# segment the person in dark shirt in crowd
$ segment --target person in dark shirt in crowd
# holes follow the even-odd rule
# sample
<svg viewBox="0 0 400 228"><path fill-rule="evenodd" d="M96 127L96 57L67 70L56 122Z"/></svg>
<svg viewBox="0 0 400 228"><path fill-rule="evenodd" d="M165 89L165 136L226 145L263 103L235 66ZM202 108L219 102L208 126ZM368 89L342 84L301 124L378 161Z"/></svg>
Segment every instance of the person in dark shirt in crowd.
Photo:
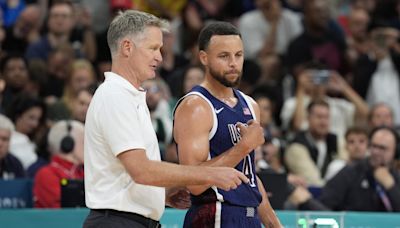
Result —
<svg viewBox="0 0 400 228"><path fill-rule="evenodd" d="M26 51L25 56L28 60L35 59L47 60L51 51L67 44L74 46L74 53L76 57L85 57L91 60L94 60L96 49L94 35L91 30L91 21L88 13L83 13L84 9L74 6L69 0L62 0L58 1L53 1L48 12L48 19L47 24L48 32L43 35L39 40L29 45ZM74 16L79 15L79 18Z"/></svg>
<svg viewBox="0 0 400 228"><path fill-rule="evenodd" d="M362 160L366 158L368 153L368 132L366 128L359 126L355 126L348 128L348 129L345 135L345 147L349 158L335 159L331 162L327 168L326 174L324 178L327 181L333 177L343 168L347 165L355 163Z"/></svg>
<svg viewBox="0 0 400 228"><path fill-rule="evenodd" d="M347 70L347 63L345 57L346 43L342 32L334 28L332 20L329 11L329 1L325 0L309 0L304 2L304 32L290 43L287 55L287 63L293 76L297 77L304 68L304 64L312 60L324 64L331 70L338 71L341 75L346 76Z"/></svg>
<svg viewBox="0 0 400 228"><path fill-rule="evenodd" d="M337 135L329 132L330 126L330 108L329 104L322 100L317 100L310 103L307 109L308 115L309 129L298 133L293 140L288 146L284 154L284 160L289 171L306 179L309 186L322 186L325 184L323 179L326 173L326 170L329 164L339 153Z"/></svg>
<svg viewBox="0 0 400 228"><path fill-rule="evenodd" d="M14 25L5 29L5 38L3 42L2 47L5 52L10 53L15 52L22 55L24 54L29 44L37 41L40 37L40 30L42 21L41 18L41 11L38 5L34 4L30 4L24 9L18 17Z"/></svg>
<svg viewBox="0 0 400 228"><path fill-rule="evenodd" d="M397 133L390 127L383 127L375 128L370 135L370 156L360 162L347 166L328 182L323 189L319 201L329 208L336 211L381 211L396 212L400 211L400 177L398 172L393 169L393 163L395 156L398 151L397 147L399 140Z"/></svg>
<svg viewBox="0 0 400 228"><path fill-rule="evenodd" d="M14 126L12 122L4 115L0 114L0 179L8 180L17 178L21 178L25 177L25 173L21 163L18 159L9 153L9 146L11 135L14 130Z"/></svg>
<svg viewBox="0 0 400 228"><path fill-rule="evenodd" d="M9 53L1 62L0 67L0 71L5 82L5 85L3 93L3 97L0 104L4 110L7 110L16 95L24 91L26 86L30 80L29 75L27 63L23 56L15 53Z"/></svg>

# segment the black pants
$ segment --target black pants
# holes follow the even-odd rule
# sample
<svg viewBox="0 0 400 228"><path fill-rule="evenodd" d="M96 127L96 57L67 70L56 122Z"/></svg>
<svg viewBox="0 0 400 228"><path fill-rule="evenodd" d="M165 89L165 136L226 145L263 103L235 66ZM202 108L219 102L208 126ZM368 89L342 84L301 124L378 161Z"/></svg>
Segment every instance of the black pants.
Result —
<svg viewBox="0 0 400 228"><path fill-rule="evenodd" d="M137 228L160 228L161 226L158 222L140 215L132 213L124 212L108 209L92 209L86 219L83 225L83 228L124 228L128 227Z"/></svg>

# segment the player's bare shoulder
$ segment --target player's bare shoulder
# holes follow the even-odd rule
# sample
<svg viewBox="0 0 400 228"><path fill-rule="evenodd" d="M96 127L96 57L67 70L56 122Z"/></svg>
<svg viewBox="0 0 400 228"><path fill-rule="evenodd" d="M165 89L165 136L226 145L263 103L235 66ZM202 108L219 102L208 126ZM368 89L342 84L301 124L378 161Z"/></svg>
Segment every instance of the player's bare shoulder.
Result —
<svg viewBox="0 0 400 228"><path fill-rule="evenodd" d="M205 99L200 96L196 94L190 94L183 98L183 100L177 105L175 113L174 118L185 117L185 119L191 116L194 118L208 118L206 117L212 118L212 111L209 104L208 103Z"/></svg>
<svg viewBox="0 0 400 228"><path fill-rule="evenodd" d="M191 135L196 135L196 138L203 133L207 134L212 129L213 123L213 114L210 106L205 99L195 94L192 94L187 96L180 102L176 108L174 115L174 136L175 140L179 143L180 139L185 135L185 139Z"/></svg>

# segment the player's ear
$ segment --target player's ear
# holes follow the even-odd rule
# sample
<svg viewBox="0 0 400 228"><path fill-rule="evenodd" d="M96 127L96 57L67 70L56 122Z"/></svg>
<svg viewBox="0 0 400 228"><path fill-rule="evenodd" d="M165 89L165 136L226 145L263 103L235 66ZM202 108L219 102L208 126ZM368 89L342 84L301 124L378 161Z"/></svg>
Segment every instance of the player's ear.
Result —
<svg viewBox="0 0 400 228"><path fill-rule="evenodd" d="M200 51L199 52L199 58L202 65L207 66L208 66L208 57L206 52L202 50Z"/></svg>

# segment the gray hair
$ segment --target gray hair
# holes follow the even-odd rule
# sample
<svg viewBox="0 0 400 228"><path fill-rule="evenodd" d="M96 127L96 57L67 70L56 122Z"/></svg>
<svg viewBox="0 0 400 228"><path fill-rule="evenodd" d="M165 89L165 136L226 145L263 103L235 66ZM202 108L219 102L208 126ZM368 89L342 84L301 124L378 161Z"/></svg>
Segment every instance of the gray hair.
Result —
<svg viewBox="0 0 400 228"><path fill-rule="evenodd" d="M15 127L14 129L14 124L12 122L9 118L2 114L0 114L0 130L6 130L10 131L10 133L14 131Z"/></svg>
<svg viewBox="0 0 400 228"><path fill-rule="evenodd" d="M61 150L61 142L64 137L68 135L68 122L70 123L71 129L69 133L71 137L72 137L75 141L79 134L84 132L84 126L81 122L74 120L63 120L56 122L51 128L47 136L49 151L53 154L59 153Z"/></svg>
<svg viewBox="0 0 400 228"><path fill-rule="evenodd" d="M121 12L114 18L109 27L107 35L107 40L112 56L114 56L118 49L119 43L124 37L130 36L133 38L142 35L144 31L147 27L154 26L159 28L163 31L168 32L169 30L169 23L165 20L159 18L151 14L135 10L125 10L127 11Z"/></svg>

